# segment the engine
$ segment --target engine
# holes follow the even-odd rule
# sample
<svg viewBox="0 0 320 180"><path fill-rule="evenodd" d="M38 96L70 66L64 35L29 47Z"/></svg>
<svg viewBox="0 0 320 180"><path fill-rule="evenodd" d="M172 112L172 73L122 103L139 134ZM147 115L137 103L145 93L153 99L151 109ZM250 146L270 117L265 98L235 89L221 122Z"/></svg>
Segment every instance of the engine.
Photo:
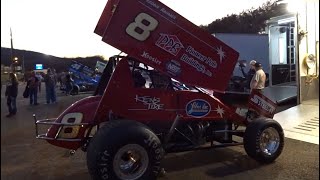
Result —
<svg viewBox="0 0 320 180"><path fill-rule="evenodd" d="M228 121L193 121L195 122L184 123L186 124L181 124L175 128L175 132L173 137L173 141L177 143L181 143L190 145L199 146L204 144L208 142L214 141L223 142L227 142L231 141L230 133L229 133L225 131L231 130L232 126L232 124L227 122Z"/></svg>
<svg viewBox="0 0 320 180"><path fill-rule="evenodd" d="M186 128L185 130L187 135L192 142L196 145L200 145L206 143L206 139L207 131L210 126L210 124L211 123L203 121L205 122L197 122L186 124Z"/></svg>

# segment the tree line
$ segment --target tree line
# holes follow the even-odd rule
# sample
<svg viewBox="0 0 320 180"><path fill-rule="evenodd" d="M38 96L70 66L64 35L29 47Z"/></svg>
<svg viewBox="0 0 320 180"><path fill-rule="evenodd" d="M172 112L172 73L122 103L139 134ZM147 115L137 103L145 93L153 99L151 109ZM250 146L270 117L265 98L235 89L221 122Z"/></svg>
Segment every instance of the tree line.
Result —
<svg viewBox="0 0 320 180"><path fill-rule="evenodd" d="M274 0L269 0L261 6L255 9L253 8L245 10L238 14L232 14L227 16L220 19L217 19L211 23L207 25L200 25L200 27L208 31L212 34L213 33L243 33L256 34L263 33L266 26L266 20L270 19L270 18L282 15L287 14L287 12L284 4L279 4Z"/></svg>

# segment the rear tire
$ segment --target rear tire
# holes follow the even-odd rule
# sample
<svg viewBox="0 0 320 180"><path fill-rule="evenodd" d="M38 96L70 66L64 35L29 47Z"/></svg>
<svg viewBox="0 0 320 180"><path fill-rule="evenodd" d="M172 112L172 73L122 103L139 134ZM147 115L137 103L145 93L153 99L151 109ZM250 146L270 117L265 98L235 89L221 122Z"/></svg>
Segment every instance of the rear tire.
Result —
<svg viewBox="0 0 320 180"><path fill-rule="evenodd" d="M87 153L87 164L90 175L95 180L103 180L107 179L118 180L129 180L144 179L148 180L155 179L160 171L160 164L163 154L163 150L159 138L148 128L144 125L135 121L123 120L108 121L105 126L101 127L90 141Z"/></svg>
<svg viewBox="0 0 320 180"><path fill-rule="evenodd" d="M264 163L270 163L277 159L281 153L283 149L284 145L284 133L282 128L280 124L276 121L272 119L260 118L261 119L256 119L251 122L247 127L245 131L244 140L243 138L244 143L244 147L247 154L252 158L259 162Z"/></svg>

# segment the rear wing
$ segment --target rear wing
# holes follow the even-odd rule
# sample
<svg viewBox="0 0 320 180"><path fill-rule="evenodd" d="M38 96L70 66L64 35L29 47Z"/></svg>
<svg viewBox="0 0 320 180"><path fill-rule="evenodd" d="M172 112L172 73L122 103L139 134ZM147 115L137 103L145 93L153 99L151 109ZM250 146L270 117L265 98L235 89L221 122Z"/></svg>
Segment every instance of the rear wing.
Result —
<svg viewBox="0 0 320 180"><path fill-rule="evenodd" d="M239 54L234 50L202 29L192 23L160 2L155 0L109 0L106 5L94 32L102 37L102 40L108 44L120 50L146 64L169 76L186 84L212 89L216 91L225 91L238 58Z"/></svg>

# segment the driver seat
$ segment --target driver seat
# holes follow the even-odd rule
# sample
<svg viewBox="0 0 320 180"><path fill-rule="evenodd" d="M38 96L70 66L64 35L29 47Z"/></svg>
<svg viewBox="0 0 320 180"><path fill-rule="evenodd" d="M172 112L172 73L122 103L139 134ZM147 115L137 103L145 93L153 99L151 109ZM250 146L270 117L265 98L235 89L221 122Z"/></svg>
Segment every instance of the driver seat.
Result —
<svg viewBox="0 0 320 180"><path fill-rule="evenodd" d="M133 76L134 86L136 87L145 88L146 80L141 74L139 71L135 71L133 72Z"/></svg>

